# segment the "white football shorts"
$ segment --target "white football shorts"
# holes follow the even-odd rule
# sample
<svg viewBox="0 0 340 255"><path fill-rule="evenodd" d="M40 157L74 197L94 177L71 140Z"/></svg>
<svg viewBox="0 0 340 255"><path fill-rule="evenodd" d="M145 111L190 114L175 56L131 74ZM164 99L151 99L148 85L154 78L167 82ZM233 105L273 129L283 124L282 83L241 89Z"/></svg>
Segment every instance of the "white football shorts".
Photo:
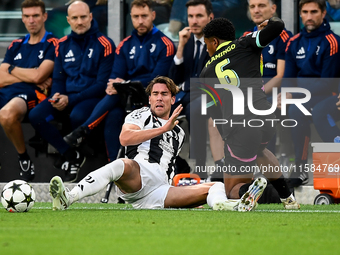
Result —
<svg viewBox="0 0 340 255"><path fill-rule="evenodd" d="M164 202L167 195L168 191L171 186L168 183L168 177L165 171L156 163L150 163L145 160L140 160L136 160L140 167L140 171L142 186L140 190L134 193L123 193L117 186L117 195L130 204L136 209L160 209L164 208Z"/></svg>

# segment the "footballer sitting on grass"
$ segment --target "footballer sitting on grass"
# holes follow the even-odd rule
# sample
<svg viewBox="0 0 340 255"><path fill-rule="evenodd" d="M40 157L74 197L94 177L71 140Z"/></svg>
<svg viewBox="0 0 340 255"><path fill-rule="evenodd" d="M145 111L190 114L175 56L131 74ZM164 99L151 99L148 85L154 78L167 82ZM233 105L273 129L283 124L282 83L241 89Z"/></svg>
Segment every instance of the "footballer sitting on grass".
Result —
<svg viewBox="0 0 340 255"><path fill-rule="evenodd" d="M182 110L182 105L178 106L170 117L171 105L175 103L175 98L178 88L172 80L166 77L157 77L151 81L146 90L149 95L150 108L146 107L134 111L127 116L120 135L120 143L126 147L126 158L118 159L90 173L83 179L70 191L66 190L60 177L56 176L51 179L50 186L50 193L52 197L54 210L63 210L80 199L94 194L105 188L108 183L113 181L118 188L117 195L136 208L145 209L168 208L184 208L195 207L206 203L214 209L225 210L238 210L238 208L254 208L254 205L248 206L243 205L237 200L227 200L223 183L219 182L206 183L192 186L176 187L170 185L168 180L173 174L174 161L183 144L185 135L183 130L179 127L177 118ZM265 184L262 189L250 190L245 195L256 192L260 196L265 188Z"/></svg>

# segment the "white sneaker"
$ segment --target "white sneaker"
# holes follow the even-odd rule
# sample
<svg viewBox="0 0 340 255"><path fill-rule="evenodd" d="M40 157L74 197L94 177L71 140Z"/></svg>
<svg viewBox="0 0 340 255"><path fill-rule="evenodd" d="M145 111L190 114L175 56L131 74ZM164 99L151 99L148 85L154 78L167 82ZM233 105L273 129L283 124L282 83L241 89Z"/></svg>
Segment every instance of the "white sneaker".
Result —
<svg viewBox="0 0 340 255"><path fill-rule="evenodd" d="M249 186L248 190L241 198L238 207L238 211L243 211L241 212L250 211L256 208L257 202L258 201L267 185L267 182L265 178L259 177Z"/></svg>
<svg viewBox="0 0 340 255"><path fill-rule="evenodd" d="M291 196L286 199L281 199L281 201L283 204L285 209L290 210L296 210L300 209L300 205L297 202L293 196Z"/></svg>
<svg viewBox="0 0 340 255"><path fill-rule="evenodd" d="M213 210L224 211L237 211L238 209L238 205L240 201L239 199L237 200L229 200L218 202L215 203L212 208Z"/></svg>
<svg viewBox="0 0 340 255"><path fill-rule="evenodd" d="M50 194L52 198L52 206L53 210L64 210L70 206L69 191L67 190L66 189L62 180L59 176L56 176L51 179L49 188Z"/></svg>

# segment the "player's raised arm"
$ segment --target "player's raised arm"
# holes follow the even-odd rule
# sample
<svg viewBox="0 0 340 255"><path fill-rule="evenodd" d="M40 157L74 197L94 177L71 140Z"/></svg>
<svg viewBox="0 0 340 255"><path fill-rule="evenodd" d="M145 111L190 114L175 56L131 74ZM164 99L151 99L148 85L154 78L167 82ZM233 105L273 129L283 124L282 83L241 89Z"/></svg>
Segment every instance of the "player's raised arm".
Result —
<svg viewBox="0 0 340 255"><path fill-rule="evenodd" d="M141 130L139 126L132 124L124 124L120 135L120 142L122 146L127 146L136 145L151 139L166 132L165 127L161 127L153 129L147 130Z"/></svg>
<svg viewBox="0 0 340 255"><path fill-rule="evenodd" d="M122 130L120 136L120 142L122 146L127 146L136 145L151 139L173 129L178 123L177 117L178 117L180 113L183 108L180 104L174 111L172 115L164 126L159 126L161 127L146 130L142 130L139 126L140 125L133 124L129 124L125 123L122 128Z"/></svg>
<svg viewBox="0 0 340 255"><path fill-rule="evenodd" d="M284 28L284 23L280 18L276 17L273 17L268 20L264 21L260 26L261 27L263 27L259 35L259 42L261 46L265 46L268 44L277 37L279 36Z"/></svg>

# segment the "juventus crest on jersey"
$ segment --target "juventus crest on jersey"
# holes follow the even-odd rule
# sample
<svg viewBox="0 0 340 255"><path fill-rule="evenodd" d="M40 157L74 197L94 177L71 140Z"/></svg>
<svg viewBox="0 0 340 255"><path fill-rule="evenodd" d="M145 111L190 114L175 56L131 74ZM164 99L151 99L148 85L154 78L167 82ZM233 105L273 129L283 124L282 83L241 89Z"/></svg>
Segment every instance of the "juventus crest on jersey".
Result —
<svg viewBox="0 0 340 255"><path fill-rule="evenodd" d="M169 177L173 170L176 156L178 155L182 147L184 142L185 134L181 127L175 125L174 129L156 137L142 143L138 145L130 146L126 146L126 156L131 159L141 160L146 160L150 163L158 163L164 171L166 171ZM158 118L152 114L151 110L147 106L142 108L134 111L127 116L124 122L128 124L133 124L139 126L143 130L151 129L160 127L164 125L168 120Z"/></svg>

